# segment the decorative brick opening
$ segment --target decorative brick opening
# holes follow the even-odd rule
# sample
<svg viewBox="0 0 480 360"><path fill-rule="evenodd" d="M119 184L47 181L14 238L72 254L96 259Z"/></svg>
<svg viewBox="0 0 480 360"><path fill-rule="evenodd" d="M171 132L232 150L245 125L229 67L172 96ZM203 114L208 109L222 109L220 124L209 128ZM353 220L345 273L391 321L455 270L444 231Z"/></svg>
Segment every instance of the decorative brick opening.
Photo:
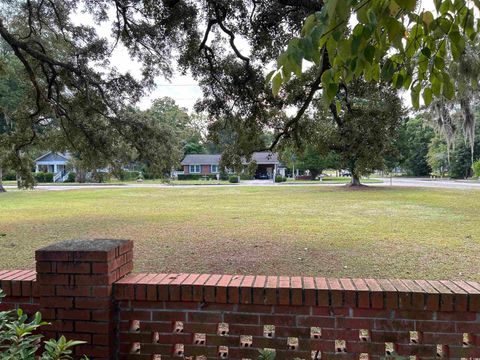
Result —
<svg viewBox="0 0 480 360"><path fill-rule="evenodd" d="M439 358L448 358L448 346L446 345L441 344L437 344L436 349L437 347L436 353L436 357Z"/></svg>
<svg viewBox="0 0 480 360"><path fill-rule="evenodd" d="M217 334L223 336L225 336L229 334L229 324L227 323L219 323L217 329Z"/></svg>
<svg viewBox="0 0 480 360"><path fill-rule="evenodd" d="M271 338L273 338L275 335L275 326L273 325L264 325L263 329L263 333L264 337Z"/></svg>
<svg viewBox="0 0 480 360"><path fill-rule="evenodd" d="M202 333L195 333L194 335L194 339L193 343L196 345L206 345L206 334Z"/></svg>
<svg viewBox="0 0 480 360"><path fill-rule="evenodd" d="M173 331L175 333L183 333L184 331L184 323L181 321L176 321L174 322Z"/></svg>
<svg viewBox="0 0 480 360"><path fill-rule="evenodd" d="M219 346L218 351L218 356L223 359L228 358L228 356L229 350L227 346Z"/></svg>
<svg viewBox="0 0 480 360"><path fill-rule="evenodd" d="M183 357L184 355L184 345L182 344L175 344L174 349L174 354L172 354L176 357Z"/></svg>
<svg viewBox="0 0 480 360"><path fill-rule="evenodd" d="M360 329L359 332L359 339L364 342L367 342L371 340L370 333L371 332L367 329Z"/></svg>
<svg viewBox="0 0 480 360"><path fill-rule="evenodd" d="M421 333L417 331L411 331L409 332L410 336L410 343L413 344L419 344L421 341Z"/></svg>
<svg viewBox="0 0 480 360"><path fill-rule="evenodd" d="M347 351L346 345L346 341L344 340L335 340L335 352L338 353L346 353Z"/></svg>
<svg viewBox="0 0 480 360"><path fill-rule="evenodd" d="M310 337L313 339L320 339L321 337L321 328L319 327L311 327L310 330Z"/></svg>
<svg viewBox="0 0 480 360"><path fill-rule="evenodd" d="M249 335L241 335L240 338L240 346L243 347L252 347L253 341L253 337Z"/></svg>
<svg viewBox="0 0 480 360"><path fill-rule="evenodd" d="M395 348L395 344L391 342L385 342L385 353L387 356L391 356L395 354L396 350Z"/></svg>
<svg viewBox="0 0 480 360"><path fill-rule="evenodd" d="M291 337L287 338L287 348L290 350L297 350L299 345L299 339L295 337Z"/></svg>

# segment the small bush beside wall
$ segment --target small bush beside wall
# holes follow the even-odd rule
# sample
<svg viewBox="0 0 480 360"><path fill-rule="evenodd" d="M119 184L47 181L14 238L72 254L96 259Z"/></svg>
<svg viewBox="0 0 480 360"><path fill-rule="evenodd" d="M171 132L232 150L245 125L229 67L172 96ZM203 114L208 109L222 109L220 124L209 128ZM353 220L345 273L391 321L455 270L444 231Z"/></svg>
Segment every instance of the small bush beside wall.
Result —
<svg viewBox="0 0 480 360"><path fill-rule="evenodd" d="M83 341L67 341L65 337L61 336L59 340L51 339L47 341L43 341L43 352L37 357L36 355L41 347L43 335L40 334L38 330L41 326L48 325L48 323L43 321L40 312L36 313L33 319L29 320L26 314L25 315L21 309L8 311L0 311L0 359L12 359L33 360L37 359L48 360L61 360L72 359L72 347L86 343ZM0 302L5 295L0 288ZM84 359L89 359L85 356Z"/></svg>

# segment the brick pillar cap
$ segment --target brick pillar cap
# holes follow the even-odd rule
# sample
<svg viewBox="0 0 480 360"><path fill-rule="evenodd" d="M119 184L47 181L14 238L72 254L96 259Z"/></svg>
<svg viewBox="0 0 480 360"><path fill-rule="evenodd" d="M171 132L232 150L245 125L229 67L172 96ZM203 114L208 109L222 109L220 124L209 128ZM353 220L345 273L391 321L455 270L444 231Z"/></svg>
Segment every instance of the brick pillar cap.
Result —
<svg viewBox="0 0 480 360"><path fill-rule="evenodd" d="M67 240L52 244L37 250L37 252L60 251L105 251L107 252L119 247L126 245L132 242L131 240L105 239L80 240L76 239L73 239L71 240Z"/></svg>
<svg viewBox="0 0 480 360"><path fill-rule="evenodd" d="M104 239L95 239L91 240L69 240L56 243L40 249L35 252L35 257L37 261L64 261L68 262L75 261L98 261L102 262L109 261L116 257L133 250L133 242L130 240Z"/></svg>

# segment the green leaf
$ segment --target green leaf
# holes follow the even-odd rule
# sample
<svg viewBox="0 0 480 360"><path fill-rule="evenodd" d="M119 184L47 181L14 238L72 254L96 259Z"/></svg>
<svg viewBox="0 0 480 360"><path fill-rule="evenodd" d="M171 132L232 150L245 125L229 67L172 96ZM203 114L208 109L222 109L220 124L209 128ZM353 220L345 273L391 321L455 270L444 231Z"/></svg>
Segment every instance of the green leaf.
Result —
<svg viewBox="0 0 480 360"><path fill-rule="evenodd" d="M393 62L389 59L388 58L382 68L381 73L381 77L383 80L388 82L391 81L395 70Z"/></svg>
<svg viewBox="0 0 480 360"><path fill-rule="evenodd" d="M431 56L431 52L430 48L426 47L423 47L421 51L424 56L429 59Z"/></svg>
<svg viewBox="0 0 480 360"><path fill-rule="evenodd" d="M449 37L452 51L452 55L454 59L454 60L458 60L463 52L465 48L465 40L459 31L452 31L449 33Z"/></svg>
<svg viewBox="0 0 480 360"><path fill-rule="evenodd" d="M338 100L336 100L336 108L337 114L340 114L341 110L341 102Z"/></svg>
<svg viewBox="0 0 480 360"><path fill-rule="evenodd" d="M425 105L428 106L431 104L432 100L432 89L430 87L426 87L423 92L423 97Z"/></svg>
<svg viewBox="0 0 480 360"><path fill-rule="evenodd" d="M310 14L305 21L304 25L301 32L301 35L304 36L309 35L316 23L316 15L314 14Z"/></svg>
<svg viewBox="0 0 480 360"><path fill-rule="evenodd" d="M325 92L323 93L326 95L325 98L325 102L328 104L330 104L334 98L338 91L338 84L337 84L333 82L329 84Z"/></svg>
<svg viewBox="0 0 480 360"><path fill-rule="evenodd" d="M432 73L431 77L430 78L432 92L436 97L440 96L442 87L442 82L437 76Z"/></svg>
<svg viewBox="0 0 480 360"><path fill-rule="evenodd" d="M282 76L279 70L277 73L273 76L272 81L272 92L274 96L277 96L279 91L282 84Z"/></svg>
<svg viewBox="0 0 480 360"><path fill-rule="evenodd" d="M364 56L366 60L370 63L372 63L375 55L375 47L371 45L367 45L364 50Z"/></svg>
<svg viewBox="0 0 480 360"><path fill-rule="evenodd" d="M419 109L420 105L419 104L420 88L420 84L418 82L411 90L411 96L412 104L415 109Z"/></svg>
<svg viewBox="0 0 480 360"><path fill-rule="evenodd" d="M438 10L440 11L441 15L445 15L446 14L450 11L453 6L450 0L443 0L442 2L441 0L441 5L440 5Z"/></svg>
<svg viewBox="0 0 480 360"><path fill-rule="evenodd" d="M431 24L434 20L433 14L429 11L426 11L422 13L422 20L425 26L426 30L429 30Z"/></svg>
<svg viewBox="0 0 480 360"><path fill-rule="evenodd" d="M414 11L416 6L417 1L415 0L397 0L395 1L399 6L399 7L405 10L410 11Z"/></svg>
<svg viewBox="0 0 480 360"><path fill-rule="evenodd" d="M445 63L443 57L436 55L434 59L434 64L435 68L439 70L443 70L445 66Z"/></svg>
<svg viewBox="0 0 480 360"><path fill-rule="evenodd" d="M378 25L377 24L377 19L374 11L370 6L367 11L367 16L370 24L374 26Z"/></svg>
<svg viewBox="0 0 480 360"><path fill-rule="evenodd" d="M400 73L395 73L392 78L392 82L395 88L398 89L402 88L404 82L404 78L402 74Z"/></svg>

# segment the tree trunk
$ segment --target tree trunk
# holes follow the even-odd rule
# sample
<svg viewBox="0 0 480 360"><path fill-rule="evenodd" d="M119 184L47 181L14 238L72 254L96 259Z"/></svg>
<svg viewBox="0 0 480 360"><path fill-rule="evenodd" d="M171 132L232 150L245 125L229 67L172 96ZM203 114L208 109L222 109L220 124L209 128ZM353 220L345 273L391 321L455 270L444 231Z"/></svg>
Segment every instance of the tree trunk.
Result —
<svg viewBox="0 0 480 360"><path fill-rule="evenodd" d="M352 186L361 186L360 179L360 178L357 173L353 172L352 171L352 176L351 181L349 185Z"/></svg>
<svg viewBox="0 0 480 360"><path fill-rule="evenodd" d="M5 188L3 186L3 169L1 165L0 167L0 193L5 192L6 192Z"/></svg>

